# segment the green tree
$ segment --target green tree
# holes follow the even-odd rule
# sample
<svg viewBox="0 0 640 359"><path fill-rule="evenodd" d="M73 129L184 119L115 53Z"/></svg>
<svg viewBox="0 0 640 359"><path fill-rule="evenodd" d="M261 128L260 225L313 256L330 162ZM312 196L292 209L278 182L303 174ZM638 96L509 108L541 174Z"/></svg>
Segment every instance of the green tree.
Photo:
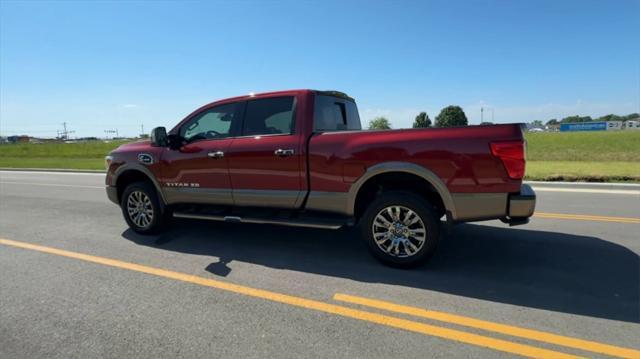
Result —
<svg viewBox="0 0 640 359"><path fill-rule="evenodd" d="M549 119L551 120L547 121L546 125L549 126L558 125L559 123L560 122L556 119Z"/></svg>
<svg viewBox="0 0 640 359"><path fill-rule="evenodd" d="M468 126L468 120L464 112L460 106L451 105L442 109L439 115L435 119L435 127L445 127L464 126Z"/></svg>
<svg viewBox="0 0 640 359"><path fill-rule="evenodd" d="M623 117L613 114L610 114L602 116L598 118L597 117L597 121L619 121L624 120L624 115Z"/></svg>
<svg viewBox="0 0 640 359"><path fill-rule="evenodd" d="M415 118L415 120L413 124L413 128L426 128L431 127L432 123L429 117L426 112L420 112Z"/></svg>
<svg viewBox="0 0 640 359"><path fill-rule="evenodd" d="M391 124L387 118L383 117L377 117L375 118L369 122L369 129L372 130L386 130L391 129Z"/></svg>
<svg viewBox="0 0 640 359"><path fill-rule="evenodd" d="M559 122L564 123L573 123L588 122L592 121L592 118L589 116L581 116L575 115L573 116L569 116L564 118Z"/></svg>
<svg viewBox="0 0 640 359"><path fill-rule="evenodd" d="M544 127L543 122L540 120L535 120L529 125L534 128L540 128Z"/></svg>
<svg viewBox="0 0 640 359"><path fill-rule="evenodd" d="M481 125L493 125L493 122L485 121L484 121L479 124Z"/></svg>

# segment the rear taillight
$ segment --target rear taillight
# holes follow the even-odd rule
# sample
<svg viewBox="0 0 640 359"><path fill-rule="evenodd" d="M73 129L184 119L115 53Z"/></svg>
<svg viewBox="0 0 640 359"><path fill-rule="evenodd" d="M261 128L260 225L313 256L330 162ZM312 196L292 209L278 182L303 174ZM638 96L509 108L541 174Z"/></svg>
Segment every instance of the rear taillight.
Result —
<svg viewBox="0 0 640 359"><path fill-rule="evenodd" d="M515 141L493 142L490 145L492 154L501 159L510 178L515 179L523 179L525 172L525 141Z"/></svg>

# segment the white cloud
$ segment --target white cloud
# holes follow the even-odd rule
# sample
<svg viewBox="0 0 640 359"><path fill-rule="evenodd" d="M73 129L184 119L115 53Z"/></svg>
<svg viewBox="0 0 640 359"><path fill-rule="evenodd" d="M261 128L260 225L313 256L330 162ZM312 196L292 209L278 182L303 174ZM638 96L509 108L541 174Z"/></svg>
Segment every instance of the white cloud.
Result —
<svg viewBox="0 0 640 359"><path fill-rule="evenodd" d="M136 104L122 104L124 105L120 105L120 107L125 108L137 108L140 106Z"/></svg>

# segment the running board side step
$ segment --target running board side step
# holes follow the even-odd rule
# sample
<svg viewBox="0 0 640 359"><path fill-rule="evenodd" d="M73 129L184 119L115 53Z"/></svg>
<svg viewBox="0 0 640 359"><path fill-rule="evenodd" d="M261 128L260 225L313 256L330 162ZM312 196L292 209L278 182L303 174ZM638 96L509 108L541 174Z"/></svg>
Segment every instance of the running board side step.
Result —
<svg viewBox="0 0 640 359"><path fill-rule="evenodd" d="M345 225L349 224L348 222L334 219L317 219L281 218L254 218L234 216L226 216L206 214L201 214L181 212L174 212L173 217L177 218L192 219L231 222L240 223L267 224L282 225L286 226L301 227L328 229L338 229Z"/></svg>

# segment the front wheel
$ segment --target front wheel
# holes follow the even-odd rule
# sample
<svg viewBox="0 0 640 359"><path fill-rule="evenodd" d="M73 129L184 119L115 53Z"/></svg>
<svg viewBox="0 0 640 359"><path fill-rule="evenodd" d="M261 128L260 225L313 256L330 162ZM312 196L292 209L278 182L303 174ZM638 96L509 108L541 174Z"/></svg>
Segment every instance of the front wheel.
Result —
<svg viewBox="0 0 640 359"><path fill-rule="evenodd" d="M136 182L127 186L124 191L121 200L121 208L125 219L130 228L136 232L142 234L151 234L159 231L166 220L155 189L150 183L144 182Z"/></svg>
<svg viewBox="0 0 640 359"><path fill-rule="evenodd" d="M360 222L361 229L363 237L374 256L386 265L405 268L416 266L430 257L435 250L439 237L439 222L434 212L424 199L413 193L401 191L391 191L382 194L375 199L366 210Z"/></svg>

